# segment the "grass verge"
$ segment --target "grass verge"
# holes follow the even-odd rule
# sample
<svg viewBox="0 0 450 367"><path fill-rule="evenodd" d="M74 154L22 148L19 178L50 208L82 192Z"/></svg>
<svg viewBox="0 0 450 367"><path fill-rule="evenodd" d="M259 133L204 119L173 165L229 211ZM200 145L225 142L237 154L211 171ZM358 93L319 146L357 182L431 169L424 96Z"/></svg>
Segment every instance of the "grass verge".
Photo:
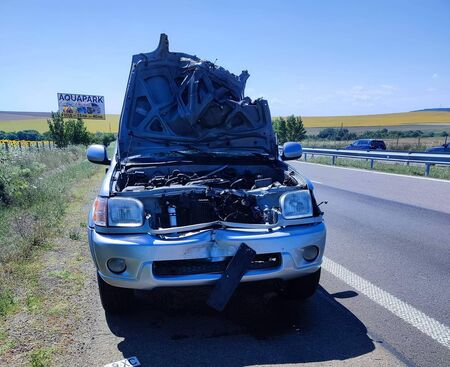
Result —
<svg viewBox="0 0 450 367"><path fill-rule="evenodd" d="M80 147L73 147L63 150L51 150L32 152L24 154L0 154L0 263L3 264L16 258L26 257L33 247L45 245L47 238L58 230L59 221L68 205L67 194L74 183L81 179L91 176L97 169L84 158L85 150Z"/></svg>
<svg viewBox="0 0 450 367"><path fill-rule="evenodd" d="M417 176L425 176L425 165L422 164L418 165L407 165L403 163L385 162L375 161L373 170L383 172ZM370 165L370 160L359 159L337 158L336 161L336 166L348 167L371 170ZM450 180L450 167L440 167L432 166L430 169L430 173L428 177ZM332 157L324 156L312 156L308 153L307 162L311 163L315 163L328 165L332 165ZM302 161L304 161L303 157Z"/></svg>
<svg viewBox="0 0 450 367"><path fill-rule="evenodd" d="M382 138L386 145L387 150L398 151L409 151L424 152L428 148L440 146L445 142L445 138L439 135L432 137L410 138L399 138L398 140L393 138ZM314 139L308 138L302 141L302 146L310 148L319 148L342 149L356 141L354 140L341 140L341 141L321 139Z"/></svg>
<svg viewBox="0 0 450 367"><path fill-rule="evenodd" d="M80 257L78 246L85 246L85 232L80 228L85 219L88 208L87 195L97 187L104 173L103 169L89 163L84 157L84 148L72 148L65 151L55 151L34 156L9 156L0 161L3 196L0 207L0 364L19 366L51 366L56 353L61 349L61 343L67 343L66 334L68 318L77 302L69 298L78 292L83 286L84 279L79 267L86 261L86 256ZM21 183L19 191L12 190L17 186L17 182ZM37 170L29 170L29 165L35 165Z"/></svg>

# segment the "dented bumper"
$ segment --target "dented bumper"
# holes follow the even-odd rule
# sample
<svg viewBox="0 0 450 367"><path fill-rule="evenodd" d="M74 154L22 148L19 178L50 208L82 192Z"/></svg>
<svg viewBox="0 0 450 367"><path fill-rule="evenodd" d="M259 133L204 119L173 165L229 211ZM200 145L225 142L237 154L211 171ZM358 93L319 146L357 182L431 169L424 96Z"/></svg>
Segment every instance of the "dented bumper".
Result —
<svg viewBox="0 0 450 367"><path fill-rule="evenodd" d="M210 229L183 237L161 239L160 237L149 234L101 234L96 232L94 228L88 228L90 249L100 275L108 284L119 287L148 290L158 287L206 285L214 283L221 276L221 272L208 272L192 274L160 275L155 273L154 262L203 259L209 262L220 262L234 255L241 243L245 243L256 251L257 255L268 254L278 254L281 260L274 266L258 269L249 269L242 279L242 282L276 279L286 280L306 275L315 271L320 268L325 245L326 231L324 222L310 225L292 226L269 231L234 229ZM108 269L107 263L110 258L123 258L126 262L126 270L120 274L115 274ZM316 259L309 261L304 259L304 249L309 246L316 246L319 250L319 254Z"/></svg>

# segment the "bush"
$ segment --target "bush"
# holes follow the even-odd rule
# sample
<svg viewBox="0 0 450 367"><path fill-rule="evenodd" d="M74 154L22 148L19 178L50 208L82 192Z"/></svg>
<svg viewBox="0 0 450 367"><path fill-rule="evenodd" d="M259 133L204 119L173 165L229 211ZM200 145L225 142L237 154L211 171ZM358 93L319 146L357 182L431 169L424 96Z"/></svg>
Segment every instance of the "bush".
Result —
<svg viewBox="0 0 450 367"><path fill-rule="evenodd" d="M89 132L90 136L90 143L93 144L93 143L98 144L102 144L106 147L110 145L110 143L116 140L116 138L115 134L111 133L96 132L95 134Z"/></svg>
<svg viewBox="0 0 450 367"><path fill-rule="evenodd" d="M19 140L36 141L49 140L42 134L35 130L21 130L23 131L12 132L8 132L0 131L0 140Z"/></svg>
<svg viewBox="0 0 450 367"><path fill-rule="evenodd" d="M296 116L292 115L287 118L286 122L287 132L287 141L297 142L302 140L304 139L306 135L306 131L303 125L303 122L300 116Z"/></svg>
<svg viewBox="0 0 450 367"><path fill-rule="evenodd" d="M299 141L303 140L306 136L306 131L303 125L303 122L300 116L292 115L286 118L280 117L274 118L272 122L274 130L277 136L278 142L279 144L283 144L288 141Z"/></svg>
<svg viewBox="0 0 450 367"><path fill-rule="evenodd" d="M94 173L97 168L85 160L85 148L71 146L66 149L38 151L17 155L4 153L0 154L0 262L19 254L26 255L32 247L44 243L51 232L58 228L58 222L62 216L69 202L67 192L73 182L84 177L88 177Z"/></svg>
<svg viewBox="0 0 450 367"><path fill-rule="evenodd" d="M318 138L323 139L329 140L342 141L353 140L357 138L357 136L355 133L351 133L348 129L344 128L328 128L321 130L317 136Z"/></svg>
<svg viewBox="0 0 450 367"><path fill-rule="evenodd" d="M48 119L47 122L48 123L51 140L53 140L57 146L57 147L62 148L66 147L69 143L64 119L59 112L55 113L52 112L52 116L51 119Z"/></svg>
<svg viewBox="0 0 450 367"><path fill-rule="evenodd" d="M75 145L81 144L86 146L93 143L102 144L107 146L115 140L115 135L111 133L106 133L98 132L94 134L87 131L87 129L82 119L70 120L65 121L59 112L57 113L52 113L52 118L48 120L49 131L47 135L60 148L66 147L70 144Z"/></svg>
<svg viewBox="0 0 450 367"><path fill-rule="evenodd" d="M79 145L81 144L86 146L90 144L90 136L84 123L80 118L76 120L67 120L65 128L65 133L67 137L67 141L71 144L75 145Z"/></svg>
<svg viewBox="0 0 450 367"><path fill-rule="evenodd" d="M287 129L286 122L285 118L281 117L279 117L274 119L272 123L273 125L274 131L277 137L277 139L279 144L284 144L287 140Z"/></svg>

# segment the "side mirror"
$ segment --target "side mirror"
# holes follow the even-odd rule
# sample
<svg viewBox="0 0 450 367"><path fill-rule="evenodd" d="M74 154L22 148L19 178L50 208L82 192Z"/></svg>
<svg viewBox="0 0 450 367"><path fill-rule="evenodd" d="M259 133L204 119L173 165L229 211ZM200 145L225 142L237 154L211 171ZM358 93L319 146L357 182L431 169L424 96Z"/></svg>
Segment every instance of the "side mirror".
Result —
<svg viewBox="0 0 450 367"><path fill-rule="evenodd" d="M87 159L91 162L97 164L101 164L108 165L112 162L108 159L106 148L104 145L98 144L93 144L88 147L87 152Z"/></svg>
<svg viewBox="0 0 450 367"><path fill-rule="evenodd" d="M299 159L302 155L302 147L300 143L296 142L286 142L283 146L282 159L285 160L290 160Z"/></svg>

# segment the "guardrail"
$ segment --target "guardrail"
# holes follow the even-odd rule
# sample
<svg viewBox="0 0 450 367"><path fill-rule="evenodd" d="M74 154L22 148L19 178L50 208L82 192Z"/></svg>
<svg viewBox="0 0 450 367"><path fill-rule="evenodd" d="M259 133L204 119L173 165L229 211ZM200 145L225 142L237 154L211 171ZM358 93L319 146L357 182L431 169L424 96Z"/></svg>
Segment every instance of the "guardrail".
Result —
<svg viewBox="0 0 450 367"><path fill-rule="evenodd" d="M450 166L450 154L434 153L410 152L386 151L363 151L355 150L335 149L303 148L303 157L306 162L308 155L331 156L332 158L332 164L335 165L338 157L345 158L370 160L370 168L373 169L374 165L374 161L389 161L406 163L408 166L410 163L421 164L425 164L425 176L428 176L432 165L443 165Z"/></svg>

